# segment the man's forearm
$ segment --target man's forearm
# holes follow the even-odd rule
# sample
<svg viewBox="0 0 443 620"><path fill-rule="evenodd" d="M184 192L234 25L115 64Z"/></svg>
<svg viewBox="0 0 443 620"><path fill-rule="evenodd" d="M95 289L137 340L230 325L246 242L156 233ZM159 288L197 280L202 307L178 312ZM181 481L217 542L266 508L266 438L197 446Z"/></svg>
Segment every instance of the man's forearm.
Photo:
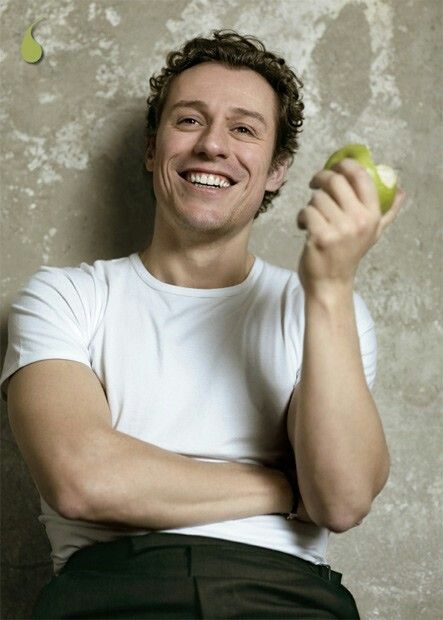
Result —
<svg viewBox="0 0 443 620"><path fill-rule="evenodd" d="M156 529L168 529L222 521L259 515L291 511L292 490L285 476L279 471L259 466L232 462L226 463L215 463L193 459L160 448L111 429L90 442L94 450L83 456L81 469L76 475L82 477L83 483L75 494L67 495L61 512L68 518L111 524L118 527Z"/></svg>
<svg viewBox="0 0 443 620"><path fill-rule="evenodd" d="M300 490L308 513L316 523L337 531L345 531L362 519L369 511L372 500L382 489L387 479L389 468L389 457L382 426L373 398L367 386L362 363L351 288L335 296L331 295L322 299L306 296L305 303L306 321L301 379L291 403L288 422L293 428L288 428L295 451Z"/></svg>

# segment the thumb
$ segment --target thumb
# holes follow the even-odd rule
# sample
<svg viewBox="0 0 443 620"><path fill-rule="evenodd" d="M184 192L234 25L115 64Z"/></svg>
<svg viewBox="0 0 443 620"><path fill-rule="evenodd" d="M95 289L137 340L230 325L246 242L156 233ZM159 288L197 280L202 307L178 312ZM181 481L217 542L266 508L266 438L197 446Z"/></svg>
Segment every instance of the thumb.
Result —
<svg viewBox="0 0 443 620"><path fill-rule="evenodd" d="M404 201L406 197L406 192L402 188L398 188L396 194L394 201L391 207L382 217L379 224L379 229L377 237L378 238L383 230L396 218Z"/></svg>

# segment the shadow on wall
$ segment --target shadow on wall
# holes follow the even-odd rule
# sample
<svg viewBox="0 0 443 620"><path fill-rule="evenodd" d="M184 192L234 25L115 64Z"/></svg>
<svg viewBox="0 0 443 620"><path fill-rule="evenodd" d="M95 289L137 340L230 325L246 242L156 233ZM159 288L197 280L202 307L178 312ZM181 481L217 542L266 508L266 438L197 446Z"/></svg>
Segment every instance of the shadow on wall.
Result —
<svg viewBox="0 0 443 620"><path fill-rule="evenodd" d="M152 236L155 210L151 175L145 171L143 164L144 144L144 120L135 113L125 116L126 122L112 137L112 144L107 145L106 155L101 155L92 161L88 181L89 189L78 188L82 214L87 214L88 220L86 232L72 230L67 241L76 250L70 254L76 259L58 263L58 256L51 256L51 264L58 265L66 264L75 265L83 261L90 263L99 258L117 258L142 249L147 246ZM1 512L2 534L1 579L1 607L0 616L5 619L30 618L33 606L40 591L52 576L52 562L50 558L50 546L43 527L37 519L40 512L40 501L38 492L20 453L9 426L6 403L1 401L1 441L2 495ZM3 363L7 342L7 317L3 318L1 328L1 347Z"/></svg>
<svg viewBox="0 0 443 620"><path fill-rule="evenodd" d="M152 183L152 175L145 170L143 159L145 148L145 119L139 108L122 108L107 119L107 123L97 135L97 144L92 146L91 168L86 186L79 184L77 193L74 197L74 203L81 206L81 215L89 222L73 241L76 245L76 254L89 263L99 258L117 258L145 248L152 238L155 212L155 202ZM82 247L84 234L86 234L86 246L83 245L83 252L79 253L77 248ZM114 127L120 127L120 132L116 132Z"/></svg>

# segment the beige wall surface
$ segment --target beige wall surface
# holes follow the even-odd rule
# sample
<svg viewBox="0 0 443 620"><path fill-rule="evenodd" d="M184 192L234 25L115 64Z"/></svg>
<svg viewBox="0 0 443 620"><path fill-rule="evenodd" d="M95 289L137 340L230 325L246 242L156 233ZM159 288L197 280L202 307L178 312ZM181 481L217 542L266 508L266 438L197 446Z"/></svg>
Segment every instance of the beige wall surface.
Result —
<svg viewBox="0 0 443 620"><path fill-rule="evenodd" d="M145 103L150 75L161 68L165 54L188 38L218 28L231 28L260 37L267 47L282 54L305 82L306 120L299 151L280 197L254 224L250 249L268 261L296 271L305 233L296 228L296 214L309 200L309 179L335 148L350 141L370 144L377 159L395 166L408 197L397 219L362 261L355 286L366 302L377 325L378 369L374 393L390 448L392 463L390 480L361 526L340 535L331 535L328 559L355 597L364 620L441 618L441 475L441 352L442 348L441 299L441 193L442 163L441 80L441 51L442 0L51 0L1 0L1 195L2 359L6 349L8 307L17 291L40 265L65 266L124 256L145 246L151 237L153 208L148 177L142 167ZM27 618L36 594L50 575L49 546L38 520L39 498L9 430L6 408L2 402L2 472L3 488L2 618ZM46 18L34 28L34 35L44 48L43 60L31 65L20 59L21 37L28 26L40 17Z"/></svg>

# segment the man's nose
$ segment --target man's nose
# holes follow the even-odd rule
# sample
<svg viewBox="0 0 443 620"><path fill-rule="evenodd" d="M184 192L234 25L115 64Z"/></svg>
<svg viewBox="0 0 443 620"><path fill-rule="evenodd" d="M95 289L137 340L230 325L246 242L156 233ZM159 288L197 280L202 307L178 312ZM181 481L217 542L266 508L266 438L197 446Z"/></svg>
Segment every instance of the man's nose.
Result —
<svg viewBox="0 0 443 620"><path fill-rule="evenodd" d="M220 157L227 158L229 155L229 131L224 127L215 123L204 128L200 134L194 148L194 152L199 155L203 154L212 159L213 158Z"/></svg>

